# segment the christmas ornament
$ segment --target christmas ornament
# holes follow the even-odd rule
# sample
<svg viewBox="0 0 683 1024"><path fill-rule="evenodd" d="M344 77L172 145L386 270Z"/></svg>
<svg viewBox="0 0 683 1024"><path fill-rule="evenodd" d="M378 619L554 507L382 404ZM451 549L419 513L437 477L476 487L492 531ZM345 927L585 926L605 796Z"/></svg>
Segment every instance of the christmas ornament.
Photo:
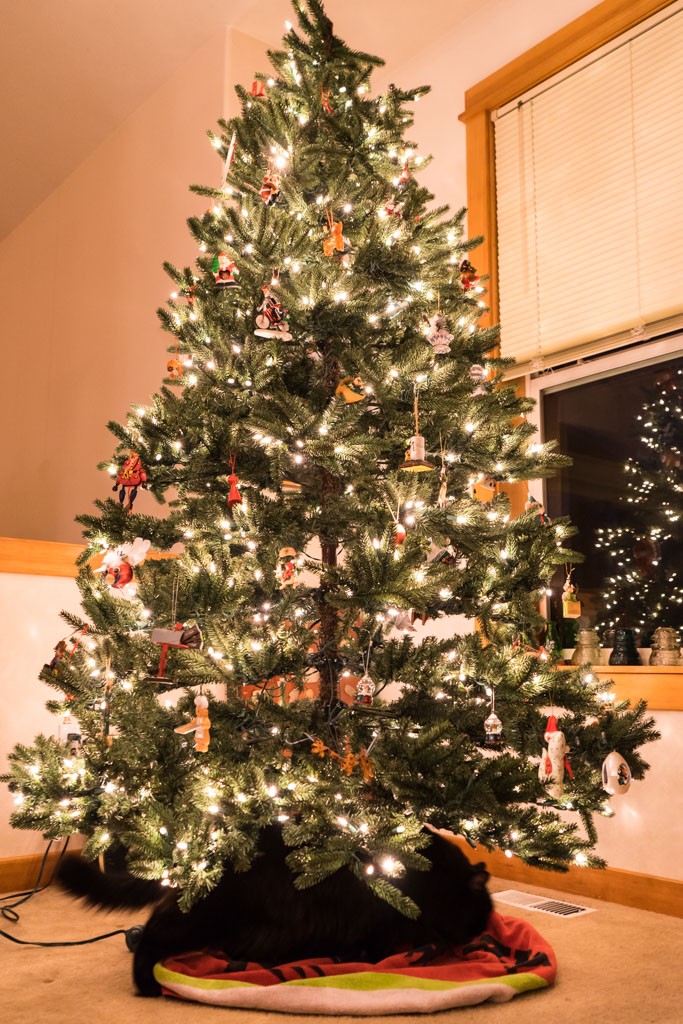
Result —
<svg viewBox="0 0 683 1024"><path fill-rule="evenodd" d="M483 476L475 480L470 484L469 491L471 497L480 502L486 502L490 501L495 497L497 490L497 482L493 477Z"/></svg>
<svg viewBox="0 0 683 1024"><path fill-rule="evenodd" d="M498 717L493 709L491 713L485 721L484 726L485 735L484 740L484 745L491 748L499 748L502 744L502 736L503 726L501 721Z"/></svg>
<svg viewBox="0 0 683 1024"><path fill-rule="evenodd" d="M335 393L338 396L343 398L346 403L350 404L358 402L365 398L365 393L362 381L360 377L354 377L348 376L342 378L336 388Z"/></svg>
<svg viewBox="0 0 683 1024"><path fill-rule="evenodd" d="M573 570L569 570L563 587L562 598L562 612L564 618L579 618L581 615L581 604L577 596L578 590L575 584L571 581L571 577Z"/></svg>
<svg viewBox="0 0 683 1024"><path fill-rule="evenodd" d="M288 323L286 319L287 310L283 308L273 293L271 285L265 285L261 288L264 298L257 310L255 336L267 338L279 338L285 341L292 341L292 336L288 331Z"/></svg>
<svg viewBox="0 0 683 1024"><path fill-rule="evenodd" d="M450 344L454 336L447 331L445 319L442 313L438 310L428 321L429 329L426 335L427 339L434 349L435 354L446 354L450 352Z"/></svg>
<svg viewBox="0 0 683 1024"><path fill-rule="evenodd" d="M475 364L470 367L469 374L471 381L474 386L473 395L475 396L479 396L487 394L487 390L484 383L487 377L487 370L480 364Z"/></svg>
<svg viewBox="0 0 683 1024"><path fill-rule="evenodd" d="M395 629L404 632L416 632L413 624L416 617L415 611L411 609L409 610L400 610L393 620L393 625Z"/></svg>
<svg viewBox="0 0 683 1024"><path fill-rule="evenodd" d="M550 522L550 519L545 511L544 506L533 497L530 494L525 504L525 511L533 511L536 513L537 517L542 524L546 524Z"/></svg>
<svg viewBox="0 0 683 1024"><path fill-rule="evenodd" d="M227 476L227 481L230 487L228 496L226 500L228 506L231 510L237 504L242 504L242 497L238 487L239 479L235 471L235 458L230 455L229 460L231 468L231 473Z"/></svg>
<svg viewBox="0 0 683 1024"><path fill-rule="evenodd" d="M539 768L539 780L545 784L548 792L553 798L558 799L562 796L564 789L564 775L566 771L570 779L574 778L573 773L567 757L568 747L564 734L558 727L556 717L552 714L548 719L547 725L544 735L546 746L542 752Z"/></svg>
<svg viewBox="0 0 683 1024"><path fill-rule="evenodd" d="M296 550L292 547L282 547L279 552L275 575L281 587L295 584L296 578L300 571L296 561Z"/></svg>
<svg viewBox="0 0 683 1024"><path fill-rule="evenodd" d="M183 365L177 357L171 357L167 362L167 375L173 380L180 380L183 375Z"/></svg>
<svg viewBox="0 0 683 1024"><path fill-rule="evenodd" d="M101 567L95 571L104 573L104 579L108 586L120 592L121 596L130 599L135 598L136 590L133 568L144 561L151 542L138 537L133 543L124 544L113 550L108 551L104 554Z"/></svg>
<svg viewBox="0 0 683 1024"><path fill-rule="evenodd" d="M393 216L402 217L405 206L404 202L397 202L395 196L392 196L384 205L383 209L386 216Z"/></svg>
<svg viewBox="0 0 683 1024"><path fill-rule="evenodd" d="M624 795L630 787L632 776L630 768L624 758L616 751L612 751L605 759L602 766L602 787L610 796L619 795Z"/></svg>
<svg viewBox="0 0 683 1024"><path fill-rule="evenodd" d="M351 246L349 240L343 236L343 222L334 220L332 212L329 208L326 211L328 236L323 239L323 251L325 256L335 256L339 257L344 265L348 265L348 257L351 251Z"/></svg>
<svg viewBox="0 0 683 1024"><path fill-rule="evenodd" d="M443 509L447 507L449 499L447 493L447 470L444 462L442 460L442 465L439 474L440 484L437 499L437 504L439 508Z"/></svg>
<svg viewBox="0 0 683 1024"><path fill-rule="evenodd" d="M147 677L156 682L170 682L165 675L166 660L169 648L180 649L189 649L200 650L203 642L202 633L197 625L186 627L181 623L177 623L173 629L153 629L151 635L151 641L162 647L157 677Z"/></svg>
<svg viewBox="0 0 683 1024"><path fill-rule="evenodd" d="M260 81L254 81L253 80L249 95L254 98L267 98L267 94L265 84Z"/></svg>
<svg viewBox="0 0 683 1024"><path fill-rule="evenodd" d="M678 630L672 627L658 627L654 632L651 653L649 661L650 665L679 665L681 660L680 644Z"/></svg>
<svg viewBox="0 0 683 1024"><path fill-rule="evenodd" d="M195 697L195 716L189 723L176 727L174 730L177 734L184 735L194 732L195 750L199 752L207 752L210 744L210 732L211 722L208 713L208 697L200 694Z"/></svg>
<svg viewBox="0 0 683 1024"><path fill-rule="evenodd" d="M475 287L479 280L476 270L468 260L464 258L459 267L460 280L461 284L466 291Z"/></svg>
<svg viewBox="0 0 683 1024"><path fill-rule="evenodd" d="M411 177L409 168L407 162L403 164L402 171L397 183L397 188L402 191L406 188L409 182Z"/></svg>
<svg viewBox="0 0 683 1024"><path fill-rule="evenodd" d="M48 665L49 670L53 675L57 675L61 661L64 659L67 653L67 646L65 640L60 640L54 648L54 655Z"/></svg>
<svg viewBox="0 0 683 1024"><path fill-rule="evenodd" d="M333 109L330 103L331 90L325 90L321 85L321 104L323 109L325 113L329 114L333 114Z"/></svg>
<svg viewBox="0 0 683 1024"><path fill-rule="evenodd" d="M368 674L364 673L362 677L357 681L354 702L366 706L372 705L376 687L374 682Z"/></svg>
<svg viewBox="0 0 683 1024"><path fill-rule="evenodd" d="M234 276L239 273L234 262L224 253L219 253L214 258L212 265L215 285L216 289L233 288L239 286Z"/></svg>
<svg viewBox="0 0 683 1024"><path fill-rule="evenodd" d="M404 525L400 521L396 521L394 525L393 541L396 546L402 545L406 539L407 533Z"/></svg>
<svg viewBox="0 0 683 1024"><path fill-rule="evenodd" d="M641 658L636 647L632 629L622 628L617 628L615 632L614 646L608 660L608 665L638 665L642 664Z"/></svg>
<svg viewBox="0 0 683 1024"><path fill-rule="evenodd" d="M280 178L273 169L271 164L269 163L267 171L263 178L263 183L259 193L264 203L268 206L273 206L279 202L281 195L281 187Z"/></svg>
<svg viewBox="0 0 683 1024"><path fill-rule="evenodd" d="M410 472L420 472L433 471L436 467L425 459L425 440L423 436L419 434L418 411L418 390L415 386L414 397L414 410L415 434L410 438L408 450L406 451L405 460L398 468Z"/></svg>
<svg viewBox="0 0 683 1024"><path fill-rule="evenodd" d="M298 482L287 479L283 479L280 486L283 495L294 494L299 494L302 490L302 485Z"/></svg>
<svg viewBox="0 0 683 1024"><path fill-rule="evenodd" d="M130 449L126 458L116 477L112 490L119 495L119 501L126 511L131 511L138 492L139 487L146 489L147 477L139 455Z"/></svg>

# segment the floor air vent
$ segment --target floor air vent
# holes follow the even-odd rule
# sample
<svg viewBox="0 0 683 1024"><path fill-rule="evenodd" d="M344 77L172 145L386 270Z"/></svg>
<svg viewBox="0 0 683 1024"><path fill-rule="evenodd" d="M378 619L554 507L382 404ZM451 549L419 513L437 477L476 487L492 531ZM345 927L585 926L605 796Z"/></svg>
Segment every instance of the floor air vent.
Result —
<svg viewBox="0 0 683 1024"><path fill-rule="evenodd" d="M590 908L518 890L510 889L492 893L494 900L502 903L525 908L560 917L571 918L594 912L595 908Z"/></svg>

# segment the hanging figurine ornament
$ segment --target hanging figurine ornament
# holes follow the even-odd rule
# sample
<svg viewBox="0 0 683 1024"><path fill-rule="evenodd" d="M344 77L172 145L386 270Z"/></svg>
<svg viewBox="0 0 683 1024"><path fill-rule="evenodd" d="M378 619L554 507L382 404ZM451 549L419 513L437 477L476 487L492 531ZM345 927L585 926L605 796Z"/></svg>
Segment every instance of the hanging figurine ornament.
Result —
<svg viewBox="0 0 683 1024"><path fill-rule="evenodd" d="M264 285L261 289L264 297L262 302L257 309L255 336L266 338L279 338L285 341L293 340L288 330L288 323L286 319L287 312L274 295L272 285Z"/></svg>
<svg viewBox="0 0 683 1024"><path fill-rule="evenodd" d="M361 401L366 397L362 379L358 377L347 376L342 378L336 388L335 393L338 397L342 397L347 404L352 404Z"/></svg>
<svg viewBox="0 0 683 1024"><path fill-rule="evenodd" d="M581 615L581 603L578 597L578 589L571 579L573 569L567 569L567 576L563 587L562 598L562 613L564 618L579 618Z"/></svg>
<svg viewBox="0 0 683 1024"><path fill-rule="evenodd" d="M181 735L185 735L194 732L194 750L204 753L208 751L210 743L210 731L211 723L208 712L208 698L202 694L195 696L195 717L188 723L175 728L174 732Z"/></svg>
<svg viewBox="0 0 683 1024"><path fill-rule="evenodd" d="M54 655L47 667L52 675L58 675L62 663L65 658L68 665L74 655L83 638L90 628L86 626L81 629L73 631L69 636L58 641L54 649ZM66 646L69 640L72 645L70 649ZM71 639L76 636L75 640Z"/></svg>
<svg viewBox="0 0 683 1024"><path fill-rule="evenodd" d="M414 392L414 408L415 434L410 438L408 451L406 451L405 460L399 467L399 469L411 472L420 472L433 471L436 467L425 459L425 440L423 436L419 434L418 411L418 389L416 384Z"/></svg>
<svg viewBox="0 0 683 1024"><path fill-rule="evenodd" d="M548 719L544 737L546 745L542 752L539 768L539 779L546 787L548 793L555 799L560 799L564 791L564 782L565 770L570 779L573 779L573 772L567 756L569 749L564 734L558 727L556 716L550 715Z"/></svg>
<svg viewBox="0 0 683 1024"><path fill-rule="evenodd" d="M428 321L428 329L426 333L427 339L434 349L435 354L448 354L450 351L450 344L453 340L454 336L446 329L446 321L439 307L436 312Z"/></svg>
<svg viewBox="0 0 683 1024"><path fill-rule="evenodd" d="M616 751L612 751L605 759L602 766L602 787L610 796L623 795L629 790L632 779L632 773L625 759Z"/></svg>
<svg viewBox="0 0 683 1024"><path fill-rule="evenodd" d="M252 84L249 95L254 98L267 98L267 93L265 85L263 82L254 80Z"/></svg>
<svg viewBox="0 0 683 1024"><path fill-rule="evenodd" d="M331 89L326 90L321 85L321 103L323 111L328 114L333 114L334 112L330 103Z"/></svg>
<svg viewBox="0 0 683 1024"><path fill-rule="evenodd" d="M216 289L237 288L239 283L235 280L235 275L240 274L235 264L225 253L219 253L214 258L212 265L212 271L214 275L214 285Z"/></svg>
<svg viewBox="0 0 683 1024"><path fill-rule="evenodd" d="M118 472L111 491L118 492L120 505L127 511L132 511L139 487L146 489L147 477L139 455L132 450L128 450L128 454L121 468Z"/></svg>
<svg viewBox="0 0 683 1024"><path fill-rule="evenodd" d="M172 380L178 380L182 379L183 373L183 367L178 357L176 351L176 355L168 359L166 368L168 377Z"/></svg>
<svg viewBox="0 0 683 1024"><path fill-rule="evenodd" d="M228 483L230 488L227 499L227 506L231 509L238 504L242 504L242 496L238 487L239 479L235 471L235 457L230 454L229 459L231 471L227 478Z"/></svg>
<svg viewBox="0 0 683 1024"><path fill-rule="evenodd" d="M269 160L267 171L263 178L263 183L260 190L260 196L266 206L272 206L278 203L281 197L281 179L275 172Z"/></svg>
<svg viewBox="0 0 683 1024"><path fill-rule="evenodd" d="M543 524L547 524L551 521L545 510L544 506L529 494L525 506L525 511L534 511L539 521Z"/></svg>
<svg viewBox="0 0 683 1024"><path fill-rule="evenodd" d="M331 209L327 208L326 212L328 236L323 239L323 249L324 255L329 257L334 256L339 257L344 265L348 265L349 257L351 250L351 246L349 240L343 236L343 221L335 221Z"/></svg>
<svg viewBox="0 0 683 1024"><path fill-rule="evenodd" d="M280 587L294 585L301 570L297 564L296 558L297 556L296 550L292 547L282 547L279 552L277 565L275 571L275 576L279 583Z"/></svg>
<svg viewBox="0 0 683 1024"><path fill-rule="evenodd" d="M460 282L464 290L468 291L472 289L476 286L480 279L477 275L476 268L465 258L459 266Z"/></svg>
<svg viewBox="0 0 683 1024"><path fill-rule="evenodd" d="M395 196L392 196L385 204L383 208L384 214L387 216L394 216L402 218L405 205L403 201L397 201Z"/></svg>
<svg viewBox="0 0 683 1024"><path fill-rule="evenodd" d="M401 191L406 188L411 178L410 170L407 161L403 165L401 174L396 183L396 187Z"/></svg>
<svg viewBox="0 0 683 1024"><path fill-rule="evenodd" d="M471 381L474 386L473 395L478 396L487 395L487 390L485 383L487 376L487 371L481 364L475 364L470 367L469 374Z"/></svg>

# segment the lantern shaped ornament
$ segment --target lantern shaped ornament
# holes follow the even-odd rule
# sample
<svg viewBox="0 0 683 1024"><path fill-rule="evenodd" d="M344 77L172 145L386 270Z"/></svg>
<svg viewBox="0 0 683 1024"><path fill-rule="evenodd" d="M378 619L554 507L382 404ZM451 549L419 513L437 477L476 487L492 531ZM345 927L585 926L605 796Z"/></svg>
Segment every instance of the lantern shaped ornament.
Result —
<svg viewBox="0 0 683 1024"><path fill-rule="evenodd" d="M484 723L484 730L485 734L484 741L485 746L492 748L497 748L501 746L503 741L502 738L503 724L495 712L493 709Z"/></svg>
<svg viewBox="0 0 683 1024"><path fill-rule="evenodd" d="M610 796L623 795L629 790L632 779L632 773L625 759L616 751L612 751L606 757L602 766L602 782L603 788Z"/></svg>
<svg viewBox="0 0 683 1024"><path fill-rule="evenodd" d="M374 682L367 672L357 681L354 699L356 703L366 706L372 705L376 687Z"/></svg>

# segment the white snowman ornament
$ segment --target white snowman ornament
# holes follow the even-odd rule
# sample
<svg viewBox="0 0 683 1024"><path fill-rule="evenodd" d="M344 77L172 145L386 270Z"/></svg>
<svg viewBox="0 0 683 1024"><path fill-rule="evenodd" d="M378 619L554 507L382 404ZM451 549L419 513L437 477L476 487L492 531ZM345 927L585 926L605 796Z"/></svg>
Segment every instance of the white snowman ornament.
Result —
<svg viewBox="0 0 683 1024"><path fill-rule="evenodd" d="M602 766L602 782L603 788L610 796L623 795L629 790L632 779L632 773L625 759L616 751L612 751L606 757Z"/></svg>
<svg viewBox="0 0 683 1024"><path fill-rule="evenodd" d="M539 780L546 785L548 794L555 799L560 799L564 791L564 781L565 769L571 779L573 775L567 756L569 750L564 733L558 728L556 716L550 715L548 720L544 738L547 746L543 749L539 769Z"/></svg>

